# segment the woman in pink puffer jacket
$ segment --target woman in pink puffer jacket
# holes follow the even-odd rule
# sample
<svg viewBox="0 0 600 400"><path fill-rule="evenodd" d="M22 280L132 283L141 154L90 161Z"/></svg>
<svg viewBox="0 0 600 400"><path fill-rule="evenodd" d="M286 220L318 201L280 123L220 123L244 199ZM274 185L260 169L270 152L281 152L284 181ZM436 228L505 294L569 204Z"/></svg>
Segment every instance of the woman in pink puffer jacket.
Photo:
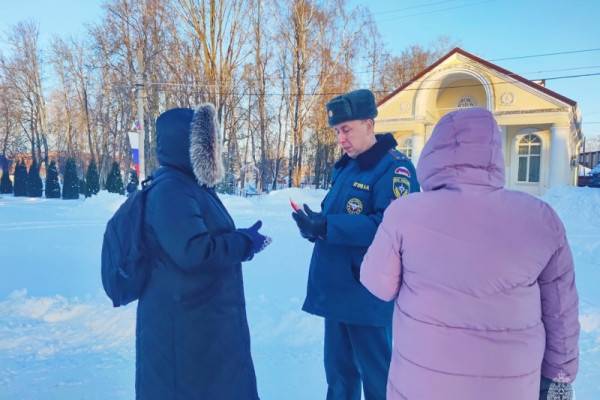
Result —
<svg viewBox="0 0 600 400"><path fill-rule="evenodd" d="M441 119L424 149L417 167L417 174L423 191L395 201L388 208L374 240L364 259L361 270L361 282L375 295L384 300L395 300L393 331L394 347L387 388L387 399L531 400L540 397L540 374L544 384L552 383L550 390L565 389L574 380L578 366L578 297L575 286L573 261L562 223L550 206L533 196L504 189L504 161L498 127L490 111L477 108L451 112Z"/></svg>

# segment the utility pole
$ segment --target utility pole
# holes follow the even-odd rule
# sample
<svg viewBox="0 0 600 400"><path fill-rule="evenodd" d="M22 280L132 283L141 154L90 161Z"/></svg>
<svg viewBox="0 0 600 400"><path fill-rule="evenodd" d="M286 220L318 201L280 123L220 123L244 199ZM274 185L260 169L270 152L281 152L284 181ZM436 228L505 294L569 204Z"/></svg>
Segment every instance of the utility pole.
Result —
<svg viewBox="0 0 600 400"><path fill-rule="evenodd" d="M136 125L139 135L139 162L140 172L139 181L143 182L146 176L145 165L145 138L144 115L144 78L143 69L144 69L142 52L139 47L137 52L138 66L138 70L136 74L136 82L135 86L136 90L137 108L137 118L138 120Z"/></svg>

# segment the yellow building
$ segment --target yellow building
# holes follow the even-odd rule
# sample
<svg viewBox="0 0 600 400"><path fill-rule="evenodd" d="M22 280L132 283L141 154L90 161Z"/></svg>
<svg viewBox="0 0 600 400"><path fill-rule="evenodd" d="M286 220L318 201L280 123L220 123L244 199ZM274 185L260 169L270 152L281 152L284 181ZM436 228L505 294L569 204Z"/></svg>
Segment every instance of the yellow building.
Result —
<svg viewBox="0 0 600 400"><path fill-rule="evenodd" d="M393 132L399 144L399 149L410 157L416 165L420 154L435 125L444 114L462 107L485 107L493 113L501 129L506 169L506 187L538 195L543 194L549 187L576 184L577 174L577 162L582 135L580 124L581 119L576 102L544 87L543 82L533 82L458 48L456 48L416 76L413 80L398 88L378 104L378 115L375 126L377 133Z"/></svg>

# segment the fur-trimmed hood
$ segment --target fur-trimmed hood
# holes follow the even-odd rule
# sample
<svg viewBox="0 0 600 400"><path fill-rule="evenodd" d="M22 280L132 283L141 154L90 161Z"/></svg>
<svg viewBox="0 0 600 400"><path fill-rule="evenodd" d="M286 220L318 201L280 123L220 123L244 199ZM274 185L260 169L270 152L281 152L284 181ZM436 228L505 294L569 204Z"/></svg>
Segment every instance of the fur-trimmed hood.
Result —
<svg viewBox="0 0 600 400"><path fill-rule="evenodd" d="M173 167L195 176L199 184L214 187L223 178L223 170L220 134L214 106L209 103L205 103L193 110L188 108L177 108L169 110L160 115L156 121L157 137L157 155L160 165Z"/></svg>
<svg viewBox="0 0 600 400"><path fill-rule="evenodd" d="M214 106L208 102L199 106L195 110L191 124L190 141L190 156L194 173L199 183L212 187L222 180L224 168L222 161L222 141L220 135L218 123L216 119L216 112Z"/></svg>

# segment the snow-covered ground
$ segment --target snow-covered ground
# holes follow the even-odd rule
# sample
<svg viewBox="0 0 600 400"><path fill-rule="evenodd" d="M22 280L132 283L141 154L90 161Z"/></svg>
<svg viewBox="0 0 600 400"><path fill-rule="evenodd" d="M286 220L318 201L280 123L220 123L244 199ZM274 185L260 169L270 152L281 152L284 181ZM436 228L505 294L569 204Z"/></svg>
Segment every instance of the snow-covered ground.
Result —
<svg viewBox="0 0 600 400"><path fill-rule="evenodd" d="M7 195L0 199L0 399L132 399L134 391L134 329L135 305L114 310L102 291L99 273L100 247L105 224L124 198L103 193L91 199L77 201L17 199ZM311 245L300 238L290 217L289 197L318 208L324 191L290 189L251 199L223 196L238 226L248 226L259 217L264 221L264 231L274 238L273 245L244 267L248 312L252 337L252 347L261 397L265 400L308 400L324 398L325 381L322 363L322 320L303 313L300 309L304 297ZM544 197L558 212L565 222L576 262L578 286L581 298L581 364L576 386L577 399L600 399L600 190L585 188L558 188Z"/></svg>

